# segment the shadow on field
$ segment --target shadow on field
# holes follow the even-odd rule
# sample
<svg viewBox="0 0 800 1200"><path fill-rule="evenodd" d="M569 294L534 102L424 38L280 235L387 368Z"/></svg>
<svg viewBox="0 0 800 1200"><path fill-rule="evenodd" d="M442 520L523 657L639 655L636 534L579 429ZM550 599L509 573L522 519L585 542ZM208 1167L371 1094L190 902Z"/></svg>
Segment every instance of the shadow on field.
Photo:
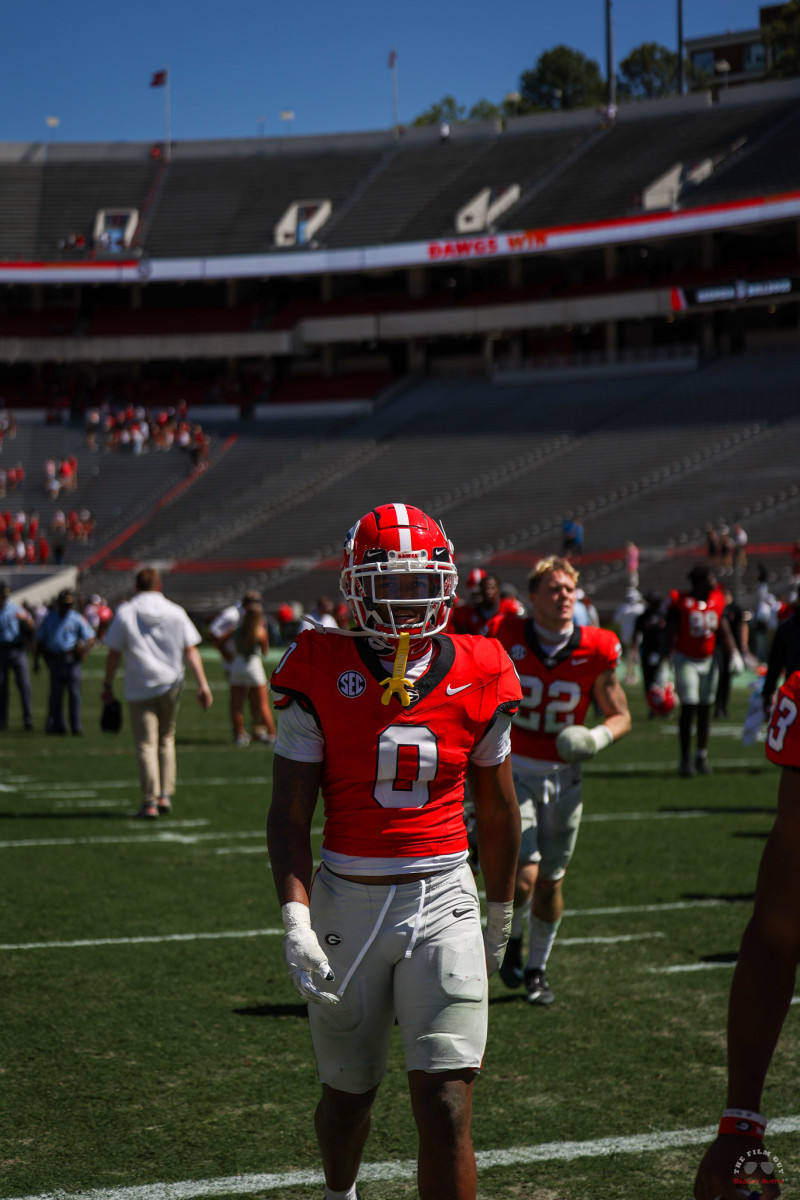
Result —
<svg viewBox="0 0 800 1200"><path fill-rule="evenodd" d="M291 1017L308 1020L308 1006L302 1002L295 1004L266 1004L242 1008L234 1009L234 1014L255 1017L267 1017L271 1018L282 1017Z"/></svg>
<svg viewBox="0 0 800 1200"><path fill-rule="evenodd" d="M79 820L98 821L115 821L127 823L135 818L135 802L131 800L131 811L107 811L97 810L89 811L61 812L45 811L41 812L21 811L0 811L0 819L64 821Z"/></svg>
<svg viewBox="0 0 800 1200"><path fill-rule="evenodd" d="M754 891L750 891L743 893L682 893L681 898L686 901L723 901L728 903L737 904L752 903L754 899Z"/></svg>
<svg viewBox="0 0 800 1200"><path fill-rule="evenodd" d="M714 963L727 964L733 964L737 962L738 958L738 951L722 952L701 956L699 961L710 964Z"/></svg>
<svg viewBox="0 0 800 1200"><path fill-rule="evenodd" d="M660 806L657 811L667 813L701 813L709 815L766 815L775 816L777 809L775 805L758 806L744 805L738 806L712 805L714 806L688 805Z"/></svg>

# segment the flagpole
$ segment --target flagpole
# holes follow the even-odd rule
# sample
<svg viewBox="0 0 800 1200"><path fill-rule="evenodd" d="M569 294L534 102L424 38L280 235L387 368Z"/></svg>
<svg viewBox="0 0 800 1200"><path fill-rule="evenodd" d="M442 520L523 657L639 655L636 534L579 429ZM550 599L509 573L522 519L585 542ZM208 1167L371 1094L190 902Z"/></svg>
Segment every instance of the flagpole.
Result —
<svg viewBox="0 0 800 1200"><path fill-rule="evenodd" d="M165 106L165 161L169 163L171 156L170 112L171 69L168 62L166 69Z"/></svg>
<svg viewBox="0 0 800 1200"><path fill-rule="evenodd" d="M393 116L393 120L395 137L399 137L399 114L398 91L398 80L397 57L396 51L392 50L390 56L390 61L392 76Z"/></svg>

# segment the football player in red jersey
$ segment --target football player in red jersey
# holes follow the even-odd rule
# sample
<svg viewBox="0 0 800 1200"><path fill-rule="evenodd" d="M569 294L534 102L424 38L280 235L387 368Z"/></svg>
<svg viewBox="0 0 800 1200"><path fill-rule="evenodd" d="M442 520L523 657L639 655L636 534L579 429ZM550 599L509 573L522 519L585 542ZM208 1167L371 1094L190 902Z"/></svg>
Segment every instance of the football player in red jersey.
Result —
<svg viewBox="0 0 800 1200"><path fill-rule="evenodd" d="M299 633L271 678L280 718L268 832L270 857L285 926L284 955L291 980L309 1004L310 1027L322 1092L315 1119L329 1199L353 1200L374 1097L387 1066L390 1035L396 1018L403 1041L413 1112L419 1132L418 1187L421 1200L475 1200L477 1181L471 1134L472 1085L482 1061L487 1027L487 976L501 965L510 926L520 827L510 765L510 721L523 695L513 665L499 643L482 638L443 636L457 582L451 544L438 524L417 508L397 503L369 511L347 534L340 583L357 625L354 632L320 628ZM462 804L467 777L475 806L489 917L482 932L477 889L469 867ZM310 828L320 788L325 806L320 868L313 874Z"/></svg>
<svg viewBox="0 0 800 1200"><path fill-rule="evenodd" d="M554 998L546 977L546 966L563 911L562 882L575 845L582 811L582 763L629 732L632 725L626 697L616 673L621 648L615 633L592 626L574 626L573 619L578 573L566 558L553 557L539 561L528 579L533 618L505 617L492 622L489 635L499 639L518 669L523 689L523 701L512 720L511 739L513 778L522 816L522 840L515 892L513 929L500 975L507 987L518 987L524 980L530 1004L550 1004ZM593 698L604 721L589 730L583 722ZM529 954L522 972L522 930L526 913L529 920Z"/></svg>
<svg viewBox="0 0 800 1200"><path fill-rule="evenodd" d="M453 608L448 629L448 633L486 635L491 620L499 615L515 614L524 615L524 608L515 597L503 597L497 577L490 574L485 574L478 584L478 594L475 603L462 604Z"/></svg>
<svg viewBox="0 0 800 1200"><path fill-rule="evenodd" d="M678 772L683 776L710 773L708 750L712 707L716 697L719 674L715 653L718 637L729 660L731 675L739 674L745 667L724 614L726 601L713 573L707 566L697 565L689 573L690 591L670 591L665 638L666 653L672 652L677 693L681 703L679 734L681 755ZM691 736L696 717L697 740L694 764L691 757Z"/></svg>
<svg viewBox="0 0 800 1200"><path fill-rule="evenodd" d="M793 995L800 950L800 672L793 673L779 689L767 731L766 758L782 768L779 782L777 815L765 846L757 877L753 913L742 939L730 991L727 1032L727 1105L720 1122L718 1135L707 1151L699 1167L694 1187L694 1200L740 1200L741 1172L733 1169L744 1161L756 1162L760 1172L749 1177L748 1184L760 1182L762 1200L774 1200L781 1192L763 1143L768 1120L759 1113L764 1082Z"/></svg>

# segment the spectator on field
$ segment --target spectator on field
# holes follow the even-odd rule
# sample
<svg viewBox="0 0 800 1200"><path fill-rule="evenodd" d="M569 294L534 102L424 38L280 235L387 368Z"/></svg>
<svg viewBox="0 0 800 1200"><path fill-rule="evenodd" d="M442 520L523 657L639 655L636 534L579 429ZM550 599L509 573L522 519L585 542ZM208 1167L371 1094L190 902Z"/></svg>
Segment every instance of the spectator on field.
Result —
<svg viewBox="0 0 800 1200"><path fill-rule="evenodd" d="M254 600L244 601L241 621L233 636L235 655L230 667L231 707L234 735L237 746L246 747L252 740L245 730L244 704L247 697L253 718L253 729L260 731L256 739L273 745L277 739L277 730L274 717L270 708L266 675L262 659L269 647L268 633L262 604Z"/></svg>
<svg viewBox="0 0 800 1200"><path fill-rule="evenodd" d="M583 588L577 587L575 595L575 604L573 614L573 624L577 626L590 626L599 627L600 623L599 616L597 609L588 593Z"/></svg>
<svg viewBox="0 0 800 1200"><path fill-rule="evenodd" d="M209 640L220 652L224 670L230 686L229 710L234 741L238 741L239 733L232 681L232 667L237 654L237 649L234 635L241 625L248 605L262 605L262 595L257 589L249 588L244 593L240 602L226 607L211 622L208 630ZM252 721L252 739L261 742L273 743L277 731L268 696L265 715L261 697L255 688L248 695Z"/></svg>
<svg viewBox="0 0 800 1200"><path fill-rule="evenodd" d="M614 622L618 629L625 662L624 683L631 684L636 682L635 662L636 658L635 629L637 618L646 610L641 594L636 587L629 587L626 592L624 601L617 609L614 615Z"/></svg>
<svg viewBox="0 0 800 1200"><path fill-rule="evenodd" d="M0 730L5 730L8 725L9 680L12 672L21 698L24 729L29 731L33 728L32 705L32 693L25 642L25 635L33 632L35 622L27 610L12 600L10 587L4 580L0 585Z"/></svg>
<svg viewBox="0 0 800 1200"><path fill-rule="evenodd" d="M40 656L44 655L50 678L48 713L45 730L47 734L63 735L67 732L63 706L65 692L68 702L69 727L73 735L82 735L82 663L94 643L94 632L82 614L75 610L75 594L71 588L60 591L55 605L47 614L38 630L34 661L34 672L38 672Z"/></svg>
<svg viewBox="0 0 800 1200"><path fill-rule="evenodd" d="M105 636L109 651L106 659L101 701L104 705L113 700L113 680L123 655L125 659L125 697L128 702L139 771L142 804L136 816L145 819L155 819L170 812L176 783L175 733L180 697L184 681L184 665L188 664L196 680L198 703L204 712L212 705L212 695L198 649L201 637L183 608L163 597L160 573L153 567L144 567L136 574L134 598L120 605Z"/></svg>
<svg viewBox="0 0 800 1200"><path fill-rule="evenodd" d="M478 596L475 603L459 605L452 609L448 632L452 634L486 635L490 620L499 614L524 615L525 609L520 601L512 597L503 598L497 577L492 574L485 574L478 584Z"/></svg>
<svg viewBox="0 0 800 1200"><path fill-rule="evenodd" d="M779 602L770 589L767 569L763 563L759 563L757 570L757 583L754 609L752 617L752 635L749 641L758 664L767 662L773 636L778 627L780 606Z"/></svg>
<svg viewBox="0 0 800 1200"><path fill-rule="evenodd" d="M318 624L330 628L338 627L334 612L334 604L331 598L327 596L320 596L317 600L315 608L308 614L304 614L300 621L299 632L305 629L312 629Z"/></svg>
<svg viewBox="0 0 800 1200"><path fill-rule="evenodd" d="M640 552L638 546L633 542L629 540L625 546L625 566L627 577L629 587L638 588L639 580L639 566Z"/></svg>
<svg viewBox="0 0 800 1200"><path fill-rule="evenodd" d="M748 658L747 643L747 627L744 610L735 600L729 587L723 586L722 590L726 602L723 615L729 626L735 646L744 661ZM715 651L718 661L719 677L713 715L717 718L727 718L729 714L729 703L732 677L729 656L718 641Z"/></svg>
<svg viewBox="0 0 800 1200"><path fill-rule="evenodd" d="M636 618L634 625L633 646L641 667L645 699L654 684L662 684L665 671L665 662L666 606L663 595L655 590L650 590L644 595L645 608ZM651 709L649 716L656 716Z"/></svg>

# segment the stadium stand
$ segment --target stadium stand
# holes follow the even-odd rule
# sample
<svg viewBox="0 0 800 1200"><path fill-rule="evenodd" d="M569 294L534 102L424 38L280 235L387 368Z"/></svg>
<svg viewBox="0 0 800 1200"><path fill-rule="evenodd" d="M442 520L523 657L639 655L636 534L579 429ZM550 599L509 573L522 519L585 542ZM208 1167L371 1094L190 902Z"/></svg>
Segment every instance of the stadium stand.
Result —
<svg viewBox="0 0 800 1200"><path fill-rule="evenodd" d="M615 121L593 109L455 126L445 142L435 127L315 138L175 143L170 161L147 146L0 146L1 267L21 264L0 299L0 402L28 418L0 462L20 453L28 474L18 502L48 518L53 506L41 490L41 464L48 455L78 454L80 479L73 503L90 510L96 524L89 546L66 546L66 558L83 566L82 586L114 597L132 563L152 558L164 566L170 592L195 613L219 607L253 581L276 603L336 590L334 561L352 515L393 494L441 514L468 565L491 562L508 581L522 587L532 557L558 547L563 518L578 513L586 530L585 574L603 611L615 607L624 586L621 550L629 538L642 548L641 586L671 584L701 547L706 523L744 519L752 539L777 546L797 541L800 506L796 483L800 180L800 84L790 81L620 107ZM85 453L81 414L105 401L131 403L206 407L212 450L201 471L187 454ZM126 277L100 270L122 258L91 242L96 213L107 208L138 210ZM275 247L275 227L294 203L326 201L333 211L309 245ZM456 213L487 188L494 193L516 185L520 197L475 238L455 233ZM776 211L740 223L712 211L754 198ZM370 247L383 255L378 268L364 266ZM566 225L575 243L553 241ZM38 263L35 282L24 274L25 263ZM96 271L81 284L80 267Z"/></svg>

